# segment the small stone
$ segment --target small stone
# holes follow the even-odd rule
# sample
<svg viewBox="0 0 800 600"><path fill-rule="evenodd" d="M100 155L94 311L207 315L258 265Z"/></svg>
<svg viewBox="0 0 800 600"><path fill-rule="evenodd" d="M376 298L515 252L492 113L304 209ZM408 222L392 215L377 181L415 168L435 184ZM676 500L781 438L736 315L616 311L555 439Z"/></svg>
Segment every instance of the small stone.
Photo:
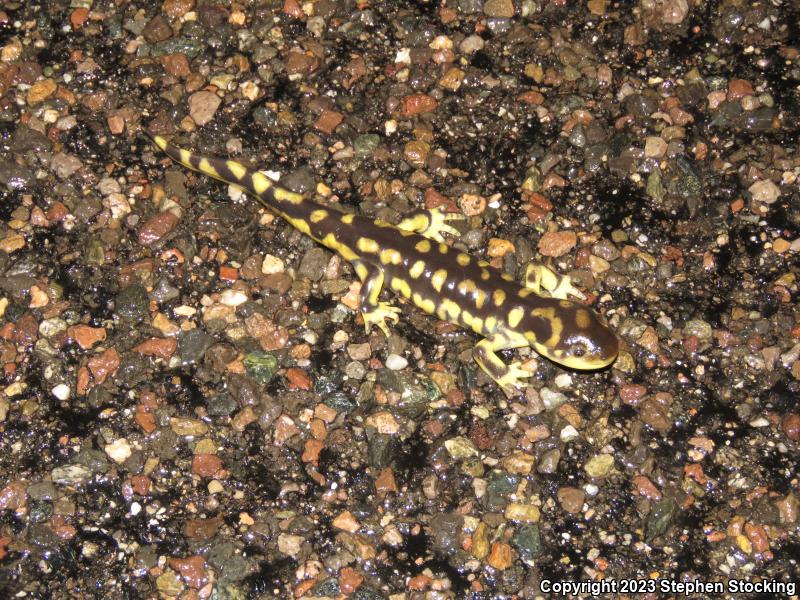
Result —
<svg viewBox="0 0 800 600"><path fill-rule="evenodd" d="M341 124L344 119L344 116L338 112L330 110L325 110L317 119L314 124L315 129L329 135L335 130L337 126Z"/></svg>
<svg viewBox="0 0 800 600"><path fill-rule="evenodd" d="M689 10L689 6L687 0L665 0L661 6L660 11L662 22L666 24L676 25L681 23L686 17Z"/></svg>
<svg viewBox="0 0 800 600"><path fill-rule="evenodd" d="M487 16L497 18L512 18L514 15L514 5L512 0L487 0L484 4L483 11Z"/></svg>
<svg viewBox="0 0 800 600"><path fill-rule="evenodd" d="M538 245L539 252L544 256L557 257L562 256L574 248L577 243L577 235L572 231L562 231L558 232L546 232L540 239Z"/></svg>
<svg viewBox="0 0 800 600"><path fill-rule="evenodd" d="M275 274L284 272L285 268L284 262L279 258L270 254L264 255L264 258L261 267L261 272L266 275Z"/></svg>
<svg viewBox="0 0 800 600"><path fill-rule="evenodd" d="M121 437L110 444L107 444L104 448L105 452L112 460L118 464L122 464L131 456L132 452L130 445L127 439Z"/></svg>
<svg viewBox="0 0 800 600"><path fill-rule="evenodd" d="M668 143L660 137L656 136L650 136L645 139L645 145L644 152L647 157L656 158L661 158L666 154Z"/></svg>
<svg viewBox="0 0 800 600"><path fill-rule="evenodd" d="M71 392L70 386L63 384L59 384L52 388L51 393L58 399L63 401L69 399Z"/></svg>
<svg viewBox="0 0 800 600"><path fill-rule="evenodd" d="M502 257L507 254L515 252L515 245L506 239L495 238L491 238L488 243L487 251L487 255L492 258Z"/></svg>
<svg viewBox="0 0 800 600"><path fill-rule="evenodd" d="M184 586L179 577L174 571L167 570L156 578L156 586L158 590L163 597L177 597L183 592Z"/></svg>
<svg viewBox="0 0 800 600"><path fill-rule="evenodd" d="M600 454L593 457L585 464L584 469L589 476L595 478L602 478L607 476L613 468L614 464L614 457L609 454Z"/></svg>
<svg viewBox="0 0 800 600"><path fill-rule="evenodd" d="M26 99L29 106L35 106L51 97L57 91L57 83L52 79L49 78L40 80L34 83L29 90Z"/></svg>
<svg viewBox="0 0 800 600"><path fill-rule="evenodd" d="M606 0L588 0L587 7L592 14L596 16L604 16L606 9Z"/></svg>
<svg viewBox="0 0 800 600"><path fill-rule="evenodd" d="M213 454L194 454L192 462L192 473L201 477L214 477L222 467L223 463L221 458Z"/></svg>
<svg viewBox="0 0 800 600"><path fill-rule="evenodd" d="M480 453L473 443L469 439L462 436L458 436L445 441L444 445L451 457L457 460L478 456Z"/></svg>
<svg viewBox="0 0 800 600"><path fill-rule="evenodd" d="M404 97L401 105L401 109L404 116L408 117L413 116L418 114L434 112L438 105L437 100L431 96L424 94L415 94Z"/></svg>
<svg viewBox="0 0 800 600"><path fill-rule="evenodd" d="M134 347L134 351L144 355L159 358L166 360L172 356L177 349L178 342L173 338L150 338Z"/></svg>
<svg viewBox="0 0 800 600"><path fill-rule="evenodd" d="M514 474L527 475L531 472L535 462L535 458L533 455L520 451L516 451L503 459L502 462L503 466L507 472Z"/></svg>
<svg viewBox="0 0 800 600"><path fill-rule="evenodd" d="M390 354L387 358L385 364L388 369L395 371L405 369L408 365L408 361L404 357L394 354Z"/></svg>
<svg viewBox="0 0 800 600"><path fill-rule="evenodd" d="M212 120L222 101L217 95L211 92L202 90L194 93L189 97L189 114L193 121L199 126L203 126Z"/></svg>
<svg viewBox="0 0 800 600"><path fill-rule="evenodd" d="M352 534L357 532L362 526L350 511L344 511L335 517L332 523L335 528L346 531Z"/></svg>
<svg viewBox="0 0 800 600"><path fill-rule="evenodd" d="M531 504L515 503L509 503L506 507L505 514L505 518L509 520L523 522L538 522L540 519L540 509L536 506Z"/></svg>
<svg viewBox="0 0 800 600"><path fill-rule="evenodd" d="M191 588L196 589L200 589L208 583L209 579L205 560L202 556L196 555L184 559L176 558L169 558L167 562L170 568L178 572L185 583Z"/></svg>
<svg viewBox="0 0 800 600"><path fill-rule="evenodd" d="M395 417L389 411L380 411L369 415L365 421L366 425L375 429L379 434L388 435L396 435L400 430L400 426Z"/></svg>
<svg viewBox="0 0 800 600"><path fill-rule="evenodd" d="M96 344L106 339L106 331L104 327L95 328L85 325L77 325L67 328L67 335L76 342L82 349L87 350Z"/></svg>
<svg viewBox="0 0 800 600"><path fill-rule="evenodd" d="M463 194L458 200L459 208L466 217L481 215L486 209L487 203L485 198L481 196L473 194Z"/></svg>
<svg viewBox="0 0 800 600"><path fill-rule="evenodd" d="M12 233L0 241L0 250L8 254L25 247L26 243L24 237L21 235L16 233Z"/></svg>
<svg viewBox="0 0 800 600"><path fill-rule="evenodd" d="M788 251L791 247L791 243L786 240L782 238L777 238L773 243L773 251L779 254L782 254Z"/></svg>
<svg viewBox="0 0 800 600"><path fill-rule="evenodd" d="M492 567L499 570L504 570L510 567L512 563L512 549L510 545L500 542L496 542L492 544L490 553L487 560L488 564Z"/></svg>
<svg viewBox="0 0 800 600"><path fill-rule="evenodd" d="M250 299L247 293L240 290L234 289L225 289L220 295L220 302L227 306L233 306L235 307L245 303Z"/></svg>
<svg viewBox="0 0 800 600"><path fill-rule="evenodd" d="M586 494L582 489L566 486L559 488L557 495L558 500L562 508L567 512L571 514L576 514L580 512L583 506Z"/></svg>
<svg viewBox="0 0 800 600"><path fill-rule="evenodd" d="M201 436L206 434L208 430L208 426L200 420L186 417L172 417L170 420L170 427L175 434L181 436Z"/></svg>
<svg viewBox="0 0 800 600"><path fill-rule="evenodd" d="M780 188L770 180L760 180L752 184L748 189L753 198L754 201L769 204L773 203L780 197Z"/></svg>
<svg viewBox="0 0 800 600"><path fill-rule="evenodd" d="M282 533L278 537L277 545L280 552L289 556L293 557L300 553L303 542L305 541L303 537L299 535L294 535Z"/></svg>
<svg viewBox="0 0 800 600"><path fill-rule="evenodd" d="M177 216L171 212L167 211L163 211L155 215L146 221L140 228L138 232L138 239L140 244L148 246L159 241L174 230L179 220Z"/></svg>

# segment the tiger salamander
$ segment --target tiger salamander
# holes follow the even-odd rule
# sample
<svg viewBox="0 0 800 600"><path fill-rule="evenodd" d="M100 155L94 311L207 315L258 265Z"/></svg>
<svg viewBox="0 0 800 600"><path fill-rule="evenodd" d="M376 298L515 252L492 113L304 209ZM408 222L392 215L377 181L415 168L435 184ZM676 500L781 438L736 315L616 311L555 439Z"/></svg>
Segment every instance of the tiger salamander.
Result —
<svg viewBox="0 0 800 600"><path fill-rule="evenodd" d="M563 366L581 370L600 369L612 363L618 354L618 339L591 309L568 299L569 295L581 297L568 278L559 276L543 265L528 265L523 286L489 265L447 245L441 234L459 234L448 222L452 217L439 210L418 210L404 219L396 226L382 220L341 212L283 188L263 174L234 161L200 156L174 146L161 136L153 136L154 143L175 161L190 169L239 187L253 195L267 208L304 233L350 262L361 281L360 305L367 332L376 324L388 337L387 320L397 323L399 308L379 299L382 289L387 287L427 313L479 334L483 338L474 346L473 355L478 365L507 393L512 393L534 374L517 362L506 365L496 353L501 350L529 346L541 355Z"/></svg>

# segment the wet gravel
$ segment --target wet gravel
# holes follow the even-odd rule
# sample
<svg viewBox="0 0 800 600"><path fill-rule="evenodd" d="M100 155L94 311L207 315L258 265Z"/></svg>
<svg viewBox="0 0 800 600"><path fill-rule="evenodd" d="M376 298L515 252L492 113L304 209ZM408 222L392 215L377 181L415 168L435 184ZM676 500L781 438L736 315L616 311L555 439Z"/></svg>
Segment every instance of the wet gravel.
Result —
<svg viewBox="0 0 800 600"><path fill-rule="evenodd" d="M0 13L0 585L3 597L472 599L549 597L547 582L637 580L643 597L663 597L649 582L745 582L773 598L793 590L763 587L798 581L798 445L800 441L800 316L798 312L800 12L791 2L457 0L445 2L274 1L233 4L176 0L157 2L5 2ZM416 206L441 207L464 215L456 245L519 277L530 261L544 261L572 277L623 340L618 362L601 373L570 372L524 351L539 371L523 395L507 399L469 358L475 337L407 307L391 338L365 333L357 308L358 283L350 266L226 186L176 167L149 144L144 128L198 152L227 156L281 175L285 186L348 210L396 221ZM746 597L728 590L695 597Z"/></svg>

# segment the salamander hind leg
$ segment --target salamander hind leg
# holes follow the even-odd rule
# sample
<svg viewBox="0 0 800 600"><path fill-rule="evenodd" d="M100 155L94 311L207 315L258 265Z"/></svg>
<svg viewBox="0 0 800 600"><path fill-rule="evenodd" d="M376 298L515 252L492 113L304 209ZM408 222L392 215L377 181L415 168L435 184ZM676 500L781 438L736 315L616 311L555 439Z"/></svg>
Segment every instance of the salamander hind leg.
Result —
<svg viewBox="0 0 800 600"><path fill-rule="evenodd" d="M366 332L370 332L373 325L377 325L386 336L390 335L389 329L386 323L387 319L394 323L398 322L400 309L387 302L380 301L379 297L384 283L384 273L383 269L365 264L359 261L354 264L357 274L362 281L362 286L360 292L360 305Z"/></svg>
<svg viewBox="0 0 800 600"><path fill-rule="evenodd" d="M544 265L540 264L529 264L526 270L525 279L525 287L532 289L536 294L545 295L559 299L566 299L570 296L583 300L587 297L581 291L574 287L569 276L563 276L559 275Z"/></svg>
<svg viewBox="0 0 800 600"><path fill-rule="evenodd" d="M459 220L463 220L463 215L451 213L447 213L435 208L428 210L422 210L416 211L402 220L397 227L403 230L418 233L430 239L440 242L444 242L443 233L458 237L462 234L456 229L447 223L448 221Z"/></svg>
<svg viewBox="0 0 800 600"><path fill-rule="evenodd" d="M473 350L473 356L479 366L509 395L519 393L520 388L524 388L526 384L523 380L533 376L535 373L521 367L521 363L515 361L507 366L495 352L499 350L527 346L528 342L524 338L515 336L511 337L501 334L497 334L492 337L480 340Z"/></svg>

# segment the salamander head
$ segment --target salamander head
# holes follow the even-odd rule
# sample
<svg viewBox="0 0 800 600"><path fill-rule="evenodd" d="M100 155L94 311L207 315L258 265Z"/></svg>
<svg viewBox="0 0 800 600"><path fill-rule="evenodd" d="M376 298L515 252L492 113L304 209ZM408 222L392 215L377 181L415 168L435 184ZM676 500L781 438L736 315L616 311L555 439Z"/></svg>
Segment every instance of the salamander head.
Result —
<svg viewBox="0 0 800 600"><path fill-rule="evenodd" d="M553 305L545 307L538 306L529 311L521 324L525 335L531 345L538 353L559 364L576 370L594 370L603 368L613 363L619 352L619 340L608 326L603 323L594 311L587 307L567 300L553 300Z"/></svg>

